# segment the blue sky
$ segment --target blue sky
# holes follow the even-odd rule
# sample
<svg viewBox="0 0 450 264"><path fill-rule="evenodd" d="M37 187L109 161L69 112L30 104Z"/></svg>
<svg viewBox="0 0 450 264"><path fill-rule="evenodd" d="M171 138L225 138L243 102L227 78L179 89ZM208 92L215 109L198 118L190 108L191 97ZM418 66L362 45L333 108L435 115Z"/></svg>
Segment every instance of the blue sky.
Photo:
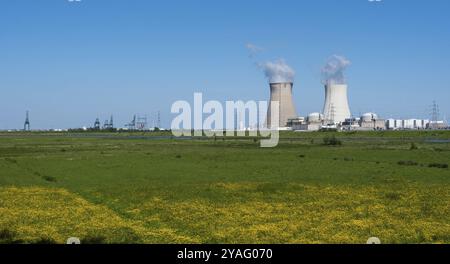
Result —
<svg viewBox="0 0 450 264"><path fill-rule="evenodd" d="M103 120L114 114L116 125L121 126L130 120L134 113L146 114L151 118L160 110L163 125L167 127L174 116L170 114L171 104L176 100L193 100L193 92L203 92L205 99L226 100L267 100L269 96L267 80L255 63L283 58L295 71L294 100L299 115L322 110L324 92L319 73L328 57L334 54L342 55L353 62L347 72L350 106L354 115L368 111L375 111L383 117L410 118L414 117L427 118L433 99L438 101L442 115L450 116L450 0L385 0L380 3L372 3L366 0L313 0L308 1L230 0L153 1L139 0L83 0L79 3L71 3L66 0L1 0L0 6L0 129L22 128L26 109L30 111L32 128L59 128L92 126L96 116ZM246 46L249 42L265 50L250 59Z"/></svg>

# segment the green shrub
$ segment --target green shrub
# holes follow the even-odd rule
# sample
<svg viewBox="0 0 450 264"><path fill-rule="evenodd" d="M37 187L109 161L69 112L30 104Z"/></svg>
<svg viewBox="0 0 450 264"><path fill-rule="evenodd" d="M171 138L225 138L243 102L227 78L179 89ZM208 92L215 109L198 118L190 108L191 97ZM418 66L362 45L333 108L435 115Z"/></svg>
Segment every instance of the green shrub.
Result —
<svg viewBox="0 0 450 264"><path fill-rule="evenodd" d="M83 244L105 244L106 242L106 237L99 235L89 235L79 241Z"/></svg>
<svg viewBox="0 0 450 264"><path fill-rule="evenodd" d="M323 128L319 129L319 132L335 132L339 131L335 128Z"/></svg>
<svg viewBox="0 0 450 264"><path fill-rule="evenodd" d="M0 230L0 244L16 244L23 243L23 241L21 240L16 239L16 233L6 228Z"/></svg>
<svg viewBox="0 0 450 264"><path fill-rule="evenodd" d="M341 140L337 139L334 135L330 137L328 136L323 139L324 145L336 146L337 145L342 145L342 144Z"/></svg>
<svg viewBox="0 0 450 264"><path fill-rule="evenodd" d="M42 178L46 181L51 182L55 182L58 180L54 177L50 176L42 176Z"/></svg>
<svg viewBox="0 0 450 264"><path fill-rule="evenodd" d="M399 200L401 198L401 194L397 192L389 192L385 194L385 197L390 200Z"/></svg>
<svg viewBox="0 0 450 264"><path fill-rule="evenodd" d="M446 169L448 168L448 164L434 163L432 163L428 165L428 167L433 168L439 168Z"/></svg>
<svg viewBox="0 0 450 264"><path fill-rule="evenodd" d="M10 158L5 158L5 162L6 161L10 163L17 164L17 160Z"/></svg>
<svg viewBox="0 0 450 264"><path fill-rule="evenodd" d="M33 242L33 244L57 244L57 243L54 239L45 237L43 238L41 238Z"/></svg>
<svg viewBox="0 0 450 264"><path fill-rule="evenodd" d="M418 166L419 164L418 162L412 161L400 161L399 160L398 165L409 166Z"/></svg>
<svg viewBox="0 0 450 264"><path fill-rule="evenodd" d="M11 231L8 229L3 229L1 230L0 231L0 241L5 242L10 241L14 238L15 234Z"/></svg>

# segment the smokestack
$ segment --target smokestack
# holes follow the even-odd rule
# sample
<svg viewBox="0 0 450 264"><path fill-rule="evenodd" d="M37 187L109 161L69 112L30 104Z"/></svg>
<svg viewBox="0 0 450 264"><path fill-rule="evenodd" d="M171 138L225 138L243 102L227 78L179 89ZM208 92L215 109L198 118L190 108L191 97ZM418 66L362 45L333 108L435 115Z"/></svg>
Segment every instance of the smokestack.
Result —
<svg viewBox="0 0 450 264"><path fill-rule="evenodd" d="M297 117L296 111L293 103L292 94L293 82L279 82L277 83L270 83L270 101L277 101L279 104L279 117L278 115L279 124L271 124L271 110L270 103L267 115L267 127L272 128L273 126L280 127L287 127L288 119Z"/></svg>
<svg viewBox="0 0 450 264"><path fill-rule="evenodd" d="M323 111L324 117L328 122L333 123L337 123L345 121L346 118L350 118L351 114L348 103L347 94L347 84L337 84L329 83L325 85L325 101Z"/></svg>

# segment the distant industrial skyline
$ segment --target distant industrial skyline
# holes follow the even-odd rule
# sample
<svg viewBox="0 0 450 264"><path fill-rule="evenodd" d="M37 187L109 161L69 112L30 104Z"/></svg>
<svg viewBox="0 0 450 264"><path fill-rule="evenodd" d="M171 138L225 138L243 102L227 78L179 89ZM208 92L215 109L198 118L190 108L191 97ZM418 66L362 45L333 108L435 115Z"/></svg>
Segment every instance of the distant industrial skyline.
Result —
<svg viewBox="0 0 450 264"><path fill-rule="evenodd" d="M372 2L365 0L334 1L330 0L308 1L164 1L101 1L85 0L78 2L62 0L46 1L18 0L5 0L0 3L0 129L21 129L24 125L26 111L30 111L31 129L90 127L98 117L102 121L113 115L116 127L123 127L131 121L134 114L148 115L149 119L159 111L162 127L169 127L171 119L170 106L175 100L191 100L193 92L202 92L207 100L269 100L267 71L278 69L262 67L269 62L283 62L293 80L293 98L297 113L302 116L322 111L324 94L321 71L330 56L337 54L345 56L352 62L346 73L350 109L354 116L367 112L374 112L385 118L430 118L434 99L439 104L441 119L450 117L450 48L449 19L450 2L446 0L422 1L390 1Z"/></svg>

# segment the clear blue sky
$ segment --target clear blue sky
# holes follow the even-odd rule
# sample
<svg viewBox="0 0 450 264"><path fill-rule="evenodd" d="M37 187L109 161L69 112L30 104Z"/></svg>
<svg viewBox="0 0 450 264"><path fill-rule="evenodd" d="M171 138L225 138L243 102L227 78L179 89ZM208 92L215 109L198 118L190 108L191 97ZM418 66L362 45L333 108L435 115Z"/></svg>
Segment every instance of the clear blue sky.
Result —
<svg viewBox="0 0 450 264"><path fill-rule="evenodd" d="M230 100L267 100L269 95L267 80L254 63L281 58L296 70L294 93L297 110L300 115L322 110L324 92L320 80L320 70L328 57L334 54L346 56L352 63L347 72L350 106L353 114L374 110L383 117L411 118L416 117L428 118L431 103L435 98L440 106L442 115L450 116L450 0L384 0L380 3L372 3L367 0L312 0L308 1L204 0L157 1L137 0L83 0L79 3L71 3L66 0L0 0L0 129L22 127L26 109L31 111L32 128L59 128L91 126L97 116L103 120L114 114L116 125L121 126L131 119L134 113L153 115L160 109L163 125L168 126L172 118L169 107L177 99L192 100L193 92L204 92L205 99ZM245 46L248 42L263 48L264 52L251 59Z"/></svg>

